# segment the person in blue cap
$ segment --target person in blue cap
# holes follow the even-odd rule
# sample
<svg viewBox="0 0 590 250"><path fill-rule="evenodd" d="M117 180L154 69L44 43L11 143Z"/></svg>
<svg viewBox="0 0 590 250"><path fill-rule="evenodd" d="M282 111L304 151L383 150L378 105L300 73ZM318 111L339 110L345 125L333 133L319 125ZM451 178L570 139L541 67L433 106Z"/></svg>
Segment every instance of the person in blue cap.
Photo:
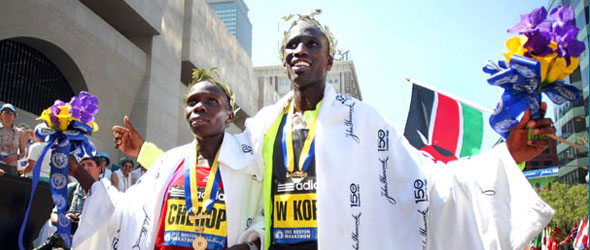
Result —
<svg viewBox="0 0 590 250"><path fill-rule="evenodd" d="M101 174L101 178L105 178L105 179L110 181L111 179L112 172L111 170L110 159L108 153L104 152L100 152L98 156L100 160L100 164L102 167L103 171Z"/></svg>
<svg viewBox="0 0 590 250"><path fill-rule="evenodd" d="M18 174L17 164L19 159L23 158L25 156L26 136L19 128L13 125L17 115L16 108L11 103L5 103L0 108L0 118L2 126L0 129L0 169L3 169L7 174L16 175Z"/></svg>

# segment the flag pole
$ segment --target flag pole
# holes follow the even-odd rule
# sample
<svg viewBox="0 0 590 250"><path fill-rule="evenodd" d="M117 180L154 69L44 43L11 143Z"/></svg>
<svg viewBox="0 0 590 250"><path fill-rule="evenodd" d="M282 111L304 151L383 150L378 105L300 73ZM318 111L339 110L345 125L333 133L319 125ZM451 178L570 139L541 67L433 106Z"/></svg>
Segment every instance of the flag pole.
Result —
<svg viewBox="0 0 590 250"><path fill-rule="evenodd" d="M459 97L453 95L443 91L437 89L432 86L413 78L407 77L406 80L410 83L415 84L420 86L442 94L449 97L454 99L466 105L478 110L482 112L493 113L493 110L486 108ZM578 150L583 150L582 146L571 142L559 137L552 134L546 134L546 136L555 140L566 144Z"/></svg>
<svg viewBox="0 0 590 250"><path fill-rule="evenodd" d="M582 150L583 148L582 146L566 140L560 137L558 137L552 134L546 134L546 136L555 140L559 141L568 145L576 149L577 150Z"/></svg>
<svg viewBox="0 0 590 250"><path fill-rule="evenodd" d="M439 90L432 86L413 78L406 78L406 80L410 83L418 85L431 90L442 94L458 101L468 106L478 110L482 112L491 113L493 113L493 110L483 107L477 104L459 97L448 93L444 91Z"/></svg>

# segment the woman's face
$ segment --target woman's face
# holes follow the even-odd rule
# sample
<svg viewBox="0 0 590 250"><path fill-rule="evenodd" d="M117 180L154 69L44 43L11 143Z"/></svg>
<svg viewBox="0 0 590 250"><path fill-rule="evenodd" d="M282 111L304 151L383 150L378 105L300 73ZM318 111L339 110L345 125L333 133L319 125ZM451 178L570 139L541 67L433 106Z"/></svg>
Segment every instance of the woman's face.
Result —
<svg viewBox="0 0 590 250"><path fill-rule="evenodd" d="M107 163L107 159L104 157L100 157L101 165L104 167L106 167Z"/></svg>
<svg viewBox="0 0 590 250"><path fill-rule="evenodd" d="M122 170L123 173L126 177L131 171L133 166L131 162L127 162L123 165Z"/></svg>
<svg viewBox="0 0 590 250"><path fill-rule="evenodd" d="M8 128L12 127L13 124L16 117L16 114L11 111L11 110L6 108L1 112L0 113L0 119L4 127Z"/></svg>
<svg viewBox="0 0 590 250"><path fill-rule="evenodd" d="M196 84L190 89L187 96L187 100L185 104L185 116L190 127L193 132L197 137L202 138L216 135L223 134L226 125L232 121L233 117L233 113L229 109L228 99L222 89L217 85L208 81L204 81Z"/></svg>

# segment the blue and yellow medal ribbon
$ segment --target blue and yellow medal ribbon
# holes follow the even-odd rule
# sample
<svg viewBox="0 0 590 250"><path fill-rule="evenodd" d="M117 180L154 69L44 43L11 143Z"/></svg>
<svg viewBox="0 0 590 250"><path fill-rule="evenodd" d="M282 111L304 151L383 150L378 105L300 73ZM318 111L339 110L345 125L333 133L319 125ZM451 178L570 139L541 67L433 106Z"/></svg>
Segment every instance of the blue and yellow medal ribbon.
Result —
<svg viewBox="0 0 590 250"><path fill-rule="evenodd" d="M190 166L190 164L185 164L184 167L185 193L186 207L189 214L194 214L196 213L195 209L199 208L197 175L198 149L196 151L195 166ZM220 147L217 152L207 180L207 183L203 199L203 207L205 210L208 215L211 211L215 202L221 181L221 175L220 175L218 158L221 147Z"/></svg>
<svg viewBox="0 0 590 250"><path fill-rule="evenodd" d="M282 144L284 164L288 173L293 173L295 170L293 142L293 131L292 126L293 106L291 103L288 108L282 114L286 115L286 119L283 119L283 124L281 125L283 128ZM309 166L314 155L315 149L314 151L316 124L319 108L322 102L321 100L317 105L313 117L313 121L309 127L309 131L304 143L298 162L298 172L305 172Z"/></svg>

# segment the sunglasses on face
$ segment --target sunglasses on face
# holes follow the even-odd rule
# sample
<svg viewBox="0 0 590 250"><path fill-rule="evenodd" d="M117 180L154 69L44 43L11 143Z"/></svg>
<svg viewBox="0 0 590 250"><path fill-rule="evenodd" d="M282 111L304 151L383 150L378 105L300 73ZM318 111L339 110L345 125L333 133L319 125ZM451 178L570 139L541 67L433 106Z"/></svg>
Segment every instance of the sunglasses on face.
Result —
<svg viewBox="0 0 590 250"><path fill-rule="evenodd" d="M14 114L16 113L11 110L7 109L3 110L0 112L2 113L5 114L3 113L10 114Z"/></svg>

